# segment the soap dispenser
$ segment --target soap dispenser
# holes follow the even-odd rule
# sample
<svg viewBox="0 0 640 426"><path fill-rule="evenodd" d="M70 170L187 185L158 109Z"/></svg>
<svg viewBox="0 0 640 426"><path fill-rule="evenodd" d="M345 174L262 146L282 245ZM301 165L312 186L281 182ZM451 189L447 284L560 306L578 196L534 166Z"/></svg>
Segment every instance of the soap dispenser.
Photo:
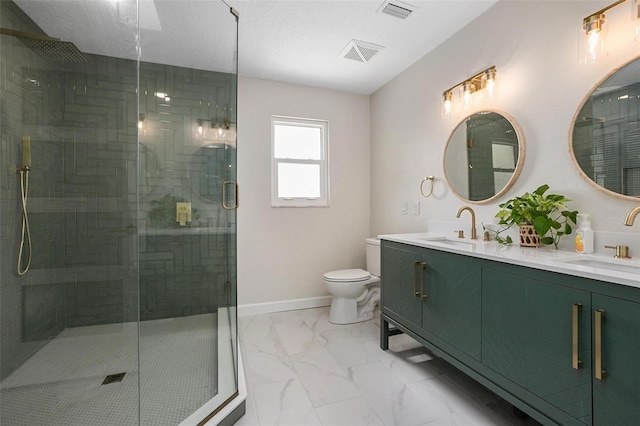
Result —
<svg viewBox="0 0 640 426"><path fill-rule="evenodd" d="M594 243L594 239L593 230L591 229L591 225L588 214L577 214L577 223L578 229L576 230L575 241L575 248L576 252L581 253L593 253Z"/></svg>

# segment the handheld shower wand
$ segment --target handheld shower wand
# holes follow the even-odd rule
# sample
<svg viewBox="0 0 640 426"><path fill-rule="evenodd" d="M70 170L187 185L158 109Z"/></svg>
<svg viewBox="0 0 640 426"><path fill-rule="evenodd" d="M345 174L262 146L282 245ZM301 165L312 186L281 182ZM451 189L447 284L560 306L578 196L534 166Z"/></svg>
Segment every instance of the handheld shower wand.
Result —
<svg viewBox="0 0 640 426"><path fill-rule="evenodd" d="M23 136L22 143L22 156L23 164L21 168L17 168L20 178L21 203L22 209L22 217L21 238L17 262L17 273L21 276L25 274L30 268L32 257L32 247L31 236L28 218L27 209L28 184L31 161L30 143L31 141L29 136ZM25 248L25 237L27 244L27 262L23 268L23 255Z"/></svg>

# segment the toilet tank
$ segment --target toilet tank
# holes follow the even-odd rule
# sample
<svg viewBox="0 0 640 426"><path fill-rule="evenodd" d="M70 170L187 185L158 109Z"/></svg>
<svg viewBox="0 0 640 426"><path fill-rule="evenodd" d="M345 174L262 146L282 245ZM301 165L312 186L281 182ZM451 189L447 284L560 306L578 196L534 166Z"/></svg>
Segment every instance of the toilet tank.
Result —
<svg viewBox="0 0 640 426"><path fill-rule="evenodd" d="M380 240L376 238L366 238L366 255L367 271L372 274L379 277L381 273L380 268Z"/></svg>

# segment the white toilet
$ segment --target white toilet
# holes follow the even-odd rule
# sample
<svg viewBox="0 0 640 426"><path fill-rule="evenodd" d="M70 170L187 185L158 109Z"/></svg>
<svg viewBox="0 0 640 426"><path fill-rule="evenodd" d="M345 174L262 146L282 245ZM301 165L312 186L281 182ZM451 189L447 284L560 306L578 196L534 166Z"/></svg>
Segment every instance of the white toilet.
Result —
<svg viewBox="0 0 640 426"><path fill-rule="evenodd" d="M380 298L380 239L368 238L366 242L366 255L367 271L360 269L351 269L332 271L323 275L323 280L332 296L332 301L329 318L329 322L336 324L349 324L368 320L374 317L374 309Z"/></svg>

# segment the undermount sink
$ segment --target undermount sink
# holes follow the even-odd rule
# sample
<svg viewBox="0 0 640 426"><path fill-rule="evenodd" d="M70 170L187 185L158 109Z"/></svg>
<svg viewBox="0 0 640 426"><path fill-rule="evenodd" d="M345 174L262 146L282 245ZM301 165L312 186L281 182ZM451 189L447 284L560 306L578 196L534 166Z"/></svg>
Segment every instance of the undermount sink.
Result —
<svg viewBox="0 0 640 426"><path fill-rule="evenodd" d="M454 238L450 238L439 236L435 236L433 237L428 237L418 238L418 240L427 241L443 244L456 247L465 248L469 249L482 242L478 240L469 240Z"/></svg>
<svg viewBox="0 0 640 426"><path fill-rule="evenodd" d="M627 273L631 273L640 274L640 261L631 259L627 259L600 257L585 255L581 255L563 259L559 259L558 262L567 263L579 266L584 266L605 269Z"/></svg>

